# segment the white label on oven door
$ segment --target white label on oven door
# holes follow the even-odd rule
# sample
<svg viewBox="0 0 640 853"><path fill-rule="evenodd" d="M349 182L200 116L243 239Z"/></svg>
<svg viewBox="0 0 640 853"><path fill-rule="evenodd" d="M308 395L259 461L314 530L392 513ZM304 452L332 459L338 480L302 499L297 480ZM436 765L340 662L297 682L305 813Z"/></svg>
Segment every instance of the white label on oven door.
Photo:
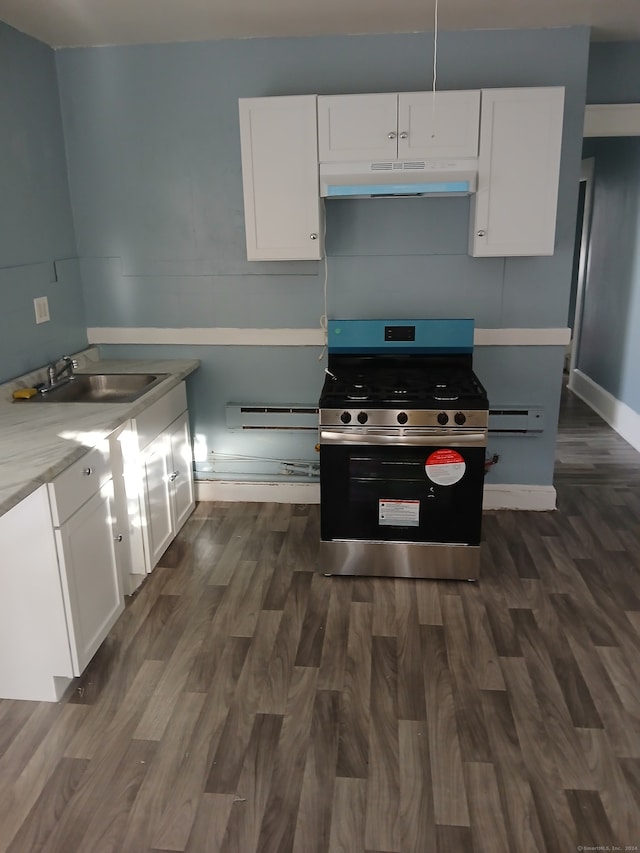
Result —
<svg viewBox="0 0 640 853"><path fill-rule="evenodd" d="M379 499L379 525L384 526L419 527L419 519L420 501L416 500L389 500Z"/></svg>
<svg viewBox="0 0 640 853"><path fill-rule="evenodd" d="M439 449L431 454L427 459L425 465L425 470L428 477L431 481L439 485L446 486L452 485L461 480L464 475L466 469L466 465L462 456L456 451L452 449Z"/></svg>

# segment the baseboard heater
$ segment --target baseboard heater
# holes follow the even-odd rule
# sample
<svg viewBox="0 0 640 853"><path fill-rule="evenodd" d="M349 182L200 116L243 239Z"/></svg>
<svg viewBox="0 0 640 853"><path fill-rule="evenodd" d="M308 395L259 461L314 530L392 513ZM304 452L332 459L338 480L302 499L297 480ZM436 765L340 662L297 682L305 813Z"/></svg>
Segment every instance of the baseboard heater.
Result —
<svg viewBox="0 0 640 853"><path fill-rule="evenodd" d="M538 406L520 407L512 407L504 406L489 409L489 433L493 435L530 435L539 434L544 431L544 409Z"/></svg>
<svg viewBox="0 0 640 853"><path fill-rule="evenodd" d="M234 430L249 430L318 431L318 408L306 405L237 404L229 402L226 406L226 423L228 428Z"/></svg>

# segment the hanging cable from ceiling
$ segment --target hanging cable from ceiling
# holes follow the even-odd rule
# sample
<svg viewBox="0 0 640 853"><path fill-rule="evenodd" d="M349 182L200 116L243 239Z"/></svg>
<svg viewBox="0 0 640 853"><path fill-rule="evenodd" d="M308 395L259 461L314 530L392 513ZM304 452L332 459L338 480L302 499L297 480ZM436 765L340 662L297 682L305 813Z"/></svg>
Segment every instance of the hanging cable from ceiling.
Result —
<svg viewBox="0 0 640 853"><path fill-rule="evenodd" d="M434 9L434 28L433 51L432 95L432 128L431 137L434 138L436 134L436 97L437 75L437 58L438 36L438 0L435 0Z"/></svg>

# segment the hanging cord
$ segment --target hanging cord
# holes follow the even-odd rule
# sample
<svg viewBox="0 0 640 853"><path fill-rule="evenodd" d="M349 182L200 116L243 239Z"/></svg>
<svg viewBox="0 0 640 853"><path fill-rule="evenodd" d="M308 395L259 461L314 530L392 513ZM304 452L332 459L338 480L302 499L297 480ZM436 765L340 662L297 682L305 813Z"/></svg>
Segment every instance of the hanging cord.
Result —
<svg viewBox="0 0 640 853"><path fill-rule="evenodd" d="M436 95L437 71L437 53L438 31L438 0L435 0L434 13L434 33L433 56L432 94L432 130L431 137L435 138L435 131Z"/></svg>
<svg viewBox="0 0 640 853"><path fill-rule="evenodd" d="M323 208L323 242L322 246L324 255L324 271L323 294L323 313L320 319L320 327L324 334L324 343L321 351L318 357L318 361L321 361L324 357L327 347L328 321L328 261L325 243L326 239L326 213L324 199L322 200Z"/></svg>
<svg viewBox="0 0 640 853"><path fill-rule="evenodd" d="M320 327L324 333L324 344L318 357L318 361L322 361L327 350L328 342L328 260L325 243L326 241L326 211L324 198L322 199L323 209L323 240L324 262L323 304L323 314L320 318ZM320 449L320 424L318 420L317 442L314 446L317 453ZM324 373L335 379L336 378L326 367Z"/></svg>

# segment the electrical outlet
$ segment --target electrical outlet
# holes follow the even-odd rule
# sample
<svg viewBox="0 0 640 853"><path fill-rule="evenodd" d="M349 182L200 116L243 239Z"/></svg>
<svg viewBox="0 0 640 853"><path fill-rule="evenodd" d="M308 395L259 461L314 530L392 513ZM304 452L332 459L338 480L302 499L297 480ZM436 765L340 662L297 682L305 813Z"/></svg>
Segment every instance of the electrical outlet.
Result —
<svg viewBox="0 0 640 853"><path fill-rule="evenodd" d="M50 317L47 296L35 298L33 299L34 304L36 324L40 324L49 321Z"/></svg>

